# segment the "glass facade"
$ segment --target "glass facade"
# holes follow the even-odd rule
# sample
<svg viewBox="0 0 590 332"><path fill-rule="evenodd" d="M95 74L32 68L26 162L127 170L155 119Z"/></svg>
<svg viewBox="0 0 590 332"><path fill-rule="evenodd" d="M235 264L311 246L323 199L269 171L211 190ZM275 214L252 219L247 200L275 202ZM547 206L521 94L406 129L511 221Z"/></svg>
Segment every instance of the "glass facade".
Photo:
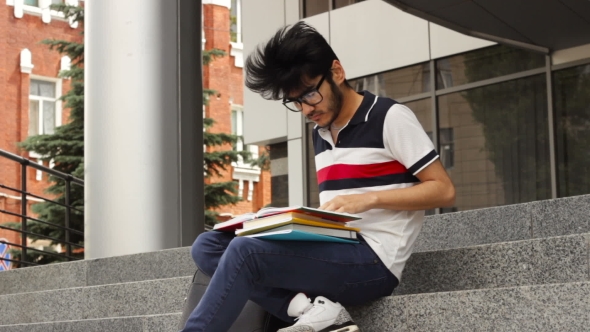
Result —
<svg viewBox="0 0 590 332"><path fill-rule="evenodd" d="M548 73L545 55L498 45L391 71L349 80L355 90L367 90L375 94L400 100L414 112L426 132L437 145L441 161L456 186L457 198L454 207L439 209L440 213L459 211L590 193L590 99L590 63ZM309 171L308 200L311 207L319 205L313 148L309 134L307 155ZM555 151L555 175L557 192L552 192L552 169L551 150ZM553 105L549 105L547 77L552 79ZM430 68L436 68L434 88L430 78ZM555 132L555 145L551 146L550 129ZM313 125L309 123L307 128L310 135ZM550 122L550 111L554 119Z"/></svg>
<svg viewBox="0 0 590 332"><path fill-rule="evenodd" d="M438 105L441 160L445 166L456 187L456 207L458 211L501 205L533 201L551 198L550 185L546 82L543 75L510 81L445 95L438 97ZM453 157L446 156L443 144L447 146L452 143Z"/></svg>
<svg viewBox="0 0 590 332"><path fill-rule="evenodd" d="M301 0L303 16L302 18L313 16L319 14L326 12L330 10L341 8L352 4L364 1L365 0Z"/></svg>
<svg viewBox="0 0 590 332"><path fill-rule="evenodd" d="M538 53L534 53L519 49L511 48L507 46L495 46L436 60L436 71L437 89L449 88L475 82L521 72L533 69L545 67L545 55Z"/></svg>
<svg viewBox="0 0 590 332"><path fill-rule="evenodd" d="M351 80L349 82L354 89L358 91L366 90L378 96L394 96L398 98L410 96L431 91L429 63L419 65L411 66L387 72Z"/></svg>
<svg viewBox="0 0 590 332"><path fill-rule="evenodd" d="M556 130L556 147L558 196L563 197L590 193L590 64L554 72L554 106Z"/></svg>

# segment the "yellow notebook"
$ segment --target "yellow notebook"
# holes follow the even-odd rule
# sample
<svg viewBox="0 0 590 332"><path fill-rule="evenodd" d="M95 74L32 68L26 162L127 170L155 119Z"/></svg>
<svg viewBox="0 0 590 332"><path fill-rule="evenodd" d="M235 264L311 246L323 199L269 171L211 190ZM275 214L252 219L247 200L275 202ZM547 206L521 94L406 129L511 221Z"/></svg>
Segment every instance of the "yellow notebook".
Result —
<svg viewBox="0 0 590 332"><path fill-rule="evenodd" d="M256 219L256 225L245 225L248 223L244 223L244 229L236 230L236 235L240 236L258 233L270 229L289 224L297 224L336 229L349 230L349 231L360 232L359 228L346 226L345 224L336 222L320 220L308 220L309 216L305 216L306 219L299 218L290 214L288 214L278 219L278 215L267 218ZM261 222L265 220L267 222Z"/></svg>

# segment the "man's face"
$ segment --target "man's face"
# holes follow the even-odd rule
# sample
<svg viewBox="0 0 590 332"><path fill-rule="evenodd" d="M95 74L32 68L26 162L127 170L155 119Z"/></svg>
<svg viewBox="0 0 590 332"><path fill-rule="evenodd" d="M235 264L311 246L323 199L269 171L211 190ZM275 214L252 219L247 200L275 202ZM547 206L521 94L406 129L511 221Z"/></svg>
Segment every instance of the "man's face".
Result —
<svg viewBox="0 0 590 332"><path fill-rule="evenodd" d="M338 116L341 110L343 97L339 87L335 84L331 78L331 73L328 73L327 76L319 76L310 81L310 84L300 91L303 91L291 99L303 98L316 92L320 94L322 101L312 106L304 102L299 104L303 115L321 127L328 127Z"/></svg>

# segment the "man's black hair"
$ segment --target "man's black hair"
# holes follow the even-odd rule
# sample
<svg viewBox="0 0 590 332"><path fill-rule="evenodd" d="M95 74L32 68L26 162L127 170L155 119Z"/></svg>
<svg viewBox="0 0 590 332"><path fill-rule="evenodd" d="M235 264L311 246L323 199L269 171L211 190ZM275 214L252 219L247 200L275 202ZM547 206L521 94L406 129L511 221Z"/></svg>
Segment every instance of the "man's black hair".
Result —
<svg viewBox="0 0 590 332"><path fill-rule="evenodd" d="M312 79L321 75L328 74L328 80L331 80L330 71L333 61L338 59L334 52L323 36L312 27L302 21L290 26L282 27L265 45L261 45L245 60L245 85L251 90L259 94L266 99L279 100L291 92L306 87L305 79Z"/></svg>

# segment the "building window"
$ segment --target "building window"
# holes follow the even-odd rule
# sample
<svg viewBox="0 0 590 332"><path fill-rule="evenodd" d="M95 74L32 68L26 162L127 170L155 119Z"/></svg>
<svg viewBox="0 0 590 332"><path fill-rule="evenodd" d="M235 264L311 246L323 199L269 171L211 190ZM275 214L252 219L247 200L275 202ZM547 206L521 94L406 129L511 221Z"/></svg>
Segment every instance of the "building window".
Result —
<svg viewBox="0 0 590 332"><path fill-rule="evenodd" d="M40 0L24 0L24 5L36 7L40 7ZM64 0L51 0L50 3L51 4L63 4L64 2Z"/></svg>
<svg viewBox="0 0 590 332"><path fill-rule="evenodd" d="M454 164L454 133L453 128L439 128L440 150L440 160L444 167L448 170L453 168Z"/></svg>
<svg viewBox="0 0 590 332"><path fill-rule="evenodd" d="M431 91L429 63L424 63L368 76L349 80L350 85L358 91L362 90L366 90L372 93L380 96L384 96L395 99L414 95Z"/></svg>
<svg viewBox="0 0 590 332"><path fill-rule="evenodd" d="M554 72L555 97L554 102L556 142L556 146L558 197L590 194L590 72L590 65L583 65Z"/></svg>
<svg viewBox="0 0 590 332"><path fill-rule="evenodd" d="M330 7L330 5L329 0L303 0L303 13L304 13L303 17L308 17L320 14L329 11Z"/></svg>
<svg viewBox="0 0 590 332"><path fill-rule="evenodd" d="M254 190L254 183L260 181L260 169L245 162L240 155L236 163L232 163L233 171L232 179L238 182L238 196L243 197L246 181L248 184L248 190L246 196L246 201L252 201ZM235 151L249 151L253 159L258 158L258 146L254 145L244 145L242 137L243 133L243 108L239 105L232 105L231 122L232 134L238 136L238 139L236 143L233 147Z"/></svg>
<svg viewBox="0 0 590 332"><path fill-rule="evenodd" d="M330 10L341 8L346 6L364 1L365 0L302 0L303 12L304 13L303 17L308 17L320 14L326 12Z"/></svg>
<svg viewBox="0 0 590 332"><path fill-rule="evenodd" d="M332 8L335 9L341 8L346 6L364 1L365 0L333 0L333 4Z"/></svg>
<svg viewBox="0 0 590 332"><path fill-rule="evenodd" d="M447 170L456 188L456 206L459 211L511 204L522 203L551 198L549 163L549 145L546 84L545 75L538 75L448 94L438 97L441 161L451 168Z"/></svg>
<svg viewBox="0 0 590 332"><path fill-rule="evenodd" d="M501 45L499 46L493 46L457 55L442 59L436 60L436 76L438 89L448 88L520 72L537 68L541 68L545 66L545 55L538 53L516 48Z"/></svg>
<svg viewBox="0 0 590 332"><path fill-rule="evenodd" d="M231 42L238 43L242 43L242 28L241 5L241 0L231 0L230 19L230 32Z"/></svg>
<svg viewBox="0 0 590 332"><path fill-rule="evenodd" d="M40 135L53 134L56 126L59 124L59 118L57 88L56 82L37 80L31 80L30 86L29 105L29 136Z"/></svg>
<svg viewBox="0 0 590 332"><path fill-rule="evenodd" d="M253 159L258 158L258 146L254 145L245 145L243 142L243 110L242 106L238 105L232 105L231 122L232 134L238 136L238 141L234 144L233 149L236 151L249 151ZM243 164L243 160L240 156L239 164Z"/></svg>
<svg viewBox="0 0 590 332"><path fill-rule="evenodd" d="M453 128L439 128L439 135L440 145L439 154L439 158L444 168L448 170L454 166L454 151L453 132ZM432 132L428 130L427 134L431 141L434 141Z"/></svg>

